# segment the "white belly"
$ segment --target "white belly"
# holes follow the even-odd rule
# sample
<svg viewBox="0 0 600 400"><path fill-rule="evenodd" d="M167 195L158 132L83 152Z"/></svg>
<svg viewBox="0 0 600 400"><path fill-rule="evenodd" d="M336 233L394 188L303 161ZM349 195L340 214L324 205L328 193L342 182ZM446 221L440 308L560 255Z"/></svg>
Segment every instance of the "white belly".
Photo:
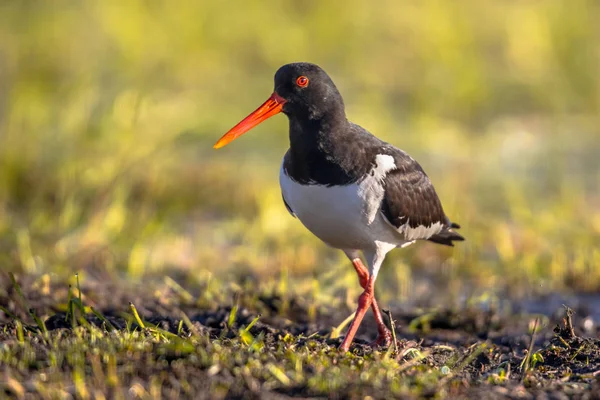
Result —
<svg viewBox="0 0 600 400"><path fill-rule="evenodd" d="M374 187L374 182L366 181L344 186L302 185L289 178L284 172L283 165L280 171L280 185L284 199L298 219L315 235L330 246L341 249L354 249L359 250L376 249L380 244L385 243L395 246L403 246L406 242L403 237L384 220L379 210L383 193L383 187Z"/></svg>

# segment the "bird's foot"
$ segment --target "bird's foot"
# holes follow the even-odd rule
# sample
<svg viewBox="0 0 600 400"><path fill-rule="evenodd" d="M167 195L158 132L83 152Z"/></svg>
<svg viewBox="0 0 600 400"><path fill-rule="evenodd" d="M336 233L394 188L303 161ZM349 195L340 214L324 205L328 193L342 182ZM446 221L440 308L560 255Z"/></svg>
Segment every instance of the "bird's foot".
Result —
<svg viewBox="0 0 600 400"><path fill-rule="evenodd" d="M384 331L380 332L378 336L374 342L370 343L370 346L375 348L377 347L386 348L390 347L393 343L393 338L392 334L390 330L386 328Z"/></svg>
<svg viewBox="0 0 600 400"><path fill-rule="evenodd" d="M348 352L350 348L350 344L347 344L343 343L338 347L338 351L341 353L346 353Z"/></svg>
<svg viewBox="0 0 600 400"><path fill-rule="evenodd" d="M367 345L361 345L364 346L368 346L374 349L380 348L381 349L386 349L393 345L393 337L390 331L387 329L381 333L377 336L376 340L372 342ZM349 341L344 340L338 348L339 352L345 353L349 351L352 343Z"/></svg>

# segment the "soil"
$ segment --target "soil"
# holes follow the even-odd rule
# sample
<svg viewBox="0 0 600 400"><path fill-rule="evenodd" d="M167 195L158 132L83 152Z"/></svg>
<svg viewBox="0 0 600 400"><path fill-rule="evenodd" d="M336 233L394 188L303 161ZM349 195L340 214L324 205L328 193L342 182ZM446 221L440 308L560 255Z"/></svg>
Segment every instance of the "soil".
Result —
<svg viewBox="0 0 600 400"><path fill-rule="evenodd" d="M581 308L572 310L562 306L554 310L545 310L546 318L537 315L476 307L428 310L396 308L391 310L397 339L397 350L393 353L399 362L407 362L409 353L417 351L426 356L419 364L443 370L450 363L454 366L441 380L436 391L424 395L477 398L600 398L600 329L588 310ZM98 280L83 285L84 303L98 311L118 330L127 329L128 321L124 316L129 310L128 303L133 301L145 321L175 334L187 334L189 330L180 326L181 310L188 315L195 329L215 338L236 337L235 329L228 327L227 321L231 313L231 305L208 304L204 306L173 300L177 293L167 293L161 297L151 290ZM264 335L264 352L275 351L278 341L287 334L299 336L297 346L307 346L307 337L326 346L338 346L343 338L329 339L331 327L343 321L353 310L320 308L313 319L309 318L308 301L301 298L284 299L273 295L261 295L257 301L246 301L243 294L237 298L240 304L235 322L237 326L247 326L260 313L261 317L249 331L253 336ZM68 331L72 328L63 310L68 288L63 284L46 282L41 286L39 279L20 277L19 282L29 307L44 318L48 331ZM7 274L0 274L0 305L24 321L31 320ZM251 395L242 387L231 387L226 397L255 397L278 398L316 396L308 387L289 386ZM362 324L352 349L354 355L363 356L376 351L367 344L376 336L374 320L369 315ZM15 339L14 319L0 312L0 343ZM351 386L327 396L334 398L356 397L356 388ZM372 398L388 397L384 388L371 388L368 392ZM86 321L97 326L105 326L107 322L89 313ZM143 371L143 365L138 365L137 376L150 378L154 371ZM189 376L202 375L202 379L211 379L197 371L188 371ZM228 379L226 375L218 379Z"/></svg>

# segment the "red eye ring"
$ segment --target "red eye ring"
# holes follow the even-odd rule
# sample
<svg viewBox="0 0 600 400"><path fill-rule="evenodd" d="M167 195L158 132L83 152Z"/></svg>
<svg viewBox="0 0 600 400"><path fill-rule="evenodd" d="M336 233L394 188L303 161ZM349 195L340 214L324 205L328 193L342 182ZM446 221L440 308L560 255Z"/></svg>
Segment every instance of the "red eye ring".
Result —
<svg viewBox="0 0 600 400"><path fill-rule="evenodd" d="M302 88L308 86L309 80L306 76L301 76L297 78L296 82L297 86L302 87Z"/></svg>

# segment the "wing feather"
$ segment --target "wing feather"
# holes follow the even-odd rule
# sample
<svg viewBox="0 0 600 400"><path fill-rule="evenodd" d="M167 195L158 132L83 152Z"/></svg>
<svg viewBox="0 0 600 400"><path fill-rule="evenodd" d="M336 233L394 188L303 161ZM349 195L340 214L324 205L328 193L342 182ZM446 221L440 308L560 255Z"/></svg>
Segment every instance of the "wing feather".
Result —
<svg viewBox="0 0 600 400"><path fill-rule="evenodd" d="M451 230L454 226L445 214L438 196L429 178L419 164L405 152L395 148L387 148L388 151L393 150L394 159L396 164L396 168L388 172L383 182L384 186L384 196L382 202L381 211L387 221L404 235L407 240L415 240L420 239L431 240L437 243L452 245L452 240L464 240L461 236Z"/></svg>

